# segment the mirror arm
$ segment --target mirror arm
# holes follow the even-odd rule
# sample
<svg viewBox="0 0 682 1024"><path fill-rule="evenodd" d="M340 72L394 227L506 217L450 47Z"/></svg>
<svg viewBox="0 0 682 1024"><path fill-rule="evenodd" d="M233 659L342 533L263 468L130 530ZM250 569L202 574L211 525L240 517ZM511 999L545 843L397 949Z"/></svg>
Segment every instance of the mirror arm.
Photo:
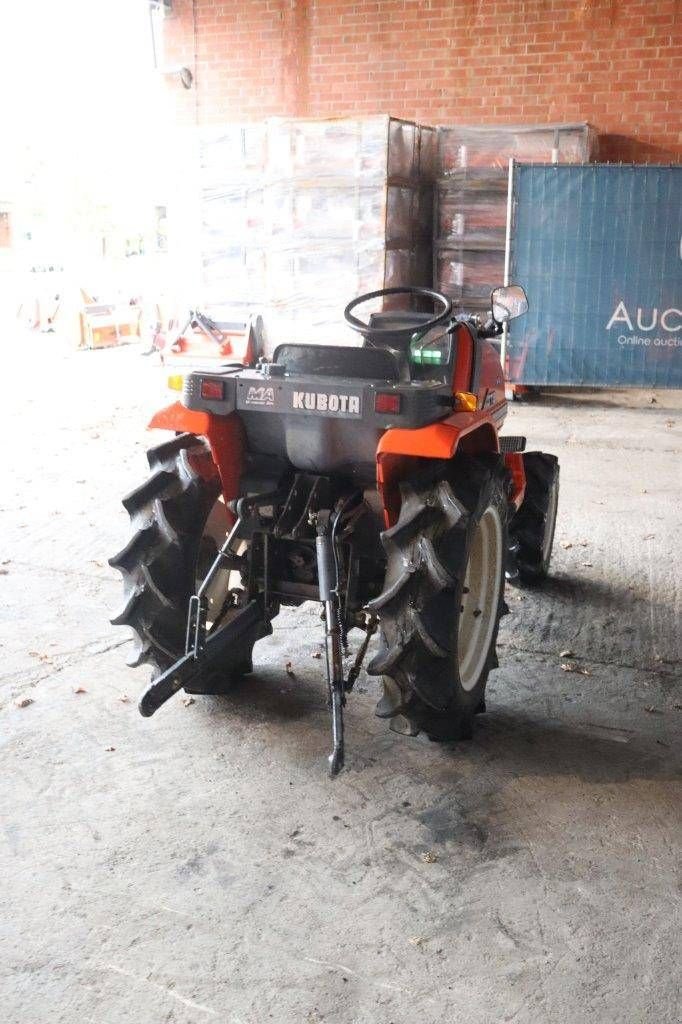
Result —
<svg viewBox="0 0 682 1024"><path fill-rule="evenodd" d="M478 330L478 336L482 338L493 338L502 334L504 324L498 321L493 317L492 313L490 317Z"/></svg>

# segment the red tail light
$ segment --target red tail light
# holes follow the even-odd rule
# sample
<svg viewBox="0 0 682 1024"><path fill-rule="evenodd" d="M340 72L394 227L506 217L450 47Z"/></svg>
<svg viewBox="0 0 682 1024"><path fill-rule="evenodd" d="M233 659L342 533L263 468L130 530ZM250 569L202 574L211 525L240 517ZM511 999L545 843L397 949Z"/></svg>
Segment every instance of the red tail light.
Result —
<svg viewBox="0 0 682 1024"><path fill-rule="evenodd" d="M397 393L376 393L374 406L375 412L385 414L399 414L401 409L401 395Z"/></svg>
<svg viewBox="0 0 682 1024"><path fill-rule="evenodd" d="M200 391L201 398L205 400L215 400L222 401L224 398L224 382L219 380L207 379L202 379Z"/></svg>

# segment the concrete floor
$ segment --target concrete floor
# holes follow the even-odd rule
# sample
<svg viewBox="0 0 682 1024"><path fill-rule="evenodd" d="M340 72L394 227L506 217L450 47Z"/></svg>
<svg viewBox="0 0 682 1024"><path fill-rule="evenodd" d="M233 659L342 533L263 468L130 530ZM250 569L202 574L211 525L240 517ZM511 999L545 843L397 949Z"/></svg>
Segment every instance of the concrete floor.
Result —
<svg viewBox="0 0 682 1024"><path fill-rule="evenodd" d="M62 355L54 338L25 343L9 365L2 401L4 483L0 500L2 663L0 670L0 864L0 1015L5 1024L197 1024L214 1020L227 1024L437 1024L674 1023L680 1020L680 784L682 713L679 581L682 577L682 403L672 394L557 395L512 408L508 428L562 459L562 492L553 577L542 591L511 591L500 643L500 660L473 743L442 746L395 736L373 714L377 683L363 677L348 710L348 770L332 784L324 772L329 739L316 609L283 613L258 651L259 670L228 699L175 700L149 721L134 706L146 673L125 668L126 639L106 621L119 602L119 580L105 563L128 533L120 496L144 477L145 417L162 394L158 371L134 349ZM561 671L569 648L582 673Z"/></svg>

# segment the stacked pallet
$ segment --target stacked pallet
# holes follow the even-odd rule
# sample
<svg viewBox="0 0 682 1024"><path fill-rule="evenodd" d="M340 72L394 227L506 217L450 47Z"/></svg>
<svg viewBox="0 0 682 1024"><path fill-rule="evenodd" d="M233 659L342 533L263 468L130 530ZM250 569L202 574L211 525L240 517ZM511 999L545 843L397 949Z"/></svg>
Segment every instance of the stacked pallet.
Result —
<svg viewBox="0 0 682 1024"><path fill-rule="evenodd" d="M459 307L475 312L489 309L490 289L503 283L507 212L508 165L510 157L523 162L554 163L584 163L596 157L596 134L588 124L533 127L499 128L444 127L438 128L438 160L439 176L436 188L434 255L434 287L451 297Z"/></svg>
<svg viewBox="0 0 682 1024"><path fill-rule="evenodd" d="M436 154L435 131L413 123L382 116L362 119L323 120L277 119L246 125L232 125L205 133L201 141L201 257L203 298L210 307L228 306L232 313L262 312L269 350L277 343L295 341L353 341L343 326L342 311L347 302L359 293L402 284L430 284L433 200Z"/></svg>

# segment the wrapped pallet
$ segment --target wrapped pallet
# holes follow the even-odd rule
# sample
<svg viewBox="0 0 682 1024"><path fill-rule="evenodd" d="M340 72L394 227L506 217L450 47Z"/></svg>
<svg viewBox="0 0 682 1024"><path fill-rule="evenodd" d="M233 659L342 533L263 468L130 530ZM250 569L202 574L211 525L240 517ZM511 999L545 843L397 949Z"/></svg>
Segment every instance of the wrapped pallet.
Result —
<svg viewBox="0 0 682 1024"><path fill-rule="evenodd" d="M204 132L201 141L201 252L203 299L212 308L227 306L233 312L262 312L269 351L281 341L353 342L353 336L343 325L342 308L359 293L394 285L430 283L434 178L437 154L435 130L409 122L380 116L360 119L320 120L274 118L258 124L232 125Z"/></svg>
<svg viewBox="0 0 682 1024"><path fill-rule="evenodd" d="M509 159L543 163L583 163L596 159L597 136L593 128L586 124L511 127L438 127L438 180L436 188L434 255L434 287L451 297L460 308L475 312L488 309L491 288L503 283L507 209L507 184Z"/></svg>
<svg viewBox="0 0 682 1024"><path fill-rule="evenodd" d="M584 122L573 124L562 124L511 126L442 126L438 128L439 173L446 176L462 168L491 168L506 169L510 158L532 163L580 163L591 162L597 158L598 137L593 127Z"/></svg>

